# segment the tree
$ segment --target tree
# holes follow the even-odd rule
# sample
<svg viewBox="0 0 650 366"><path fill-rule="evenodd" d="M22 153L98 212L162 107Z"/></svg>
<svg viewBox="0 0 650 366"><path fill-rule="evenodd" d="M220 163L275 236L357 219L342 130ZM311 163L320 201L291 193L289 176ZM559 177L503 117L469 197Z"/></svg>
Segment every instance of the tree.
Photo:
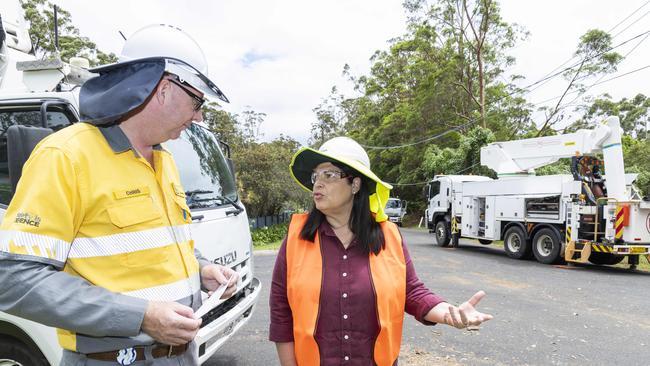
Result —
<svg viewBox="0 0 650 366"><path fill-rule="evenodd" d="M540 108L545 114L545 119L544 123L537 133L537 136L542 136L550 133L553 126L564 119L563 110L581 96L589 88L584 84L588 79L607 74L616 71L618 65L623 57L619 54L615 52L611 52L611 35L601 30L593 29L588 31L580 37L580 41L574 54L580 61L568 69L563 73L563 77L568 81L567 85L554 107L544 107ZM575 92L579 95L568 103L563 105L564 99L571 92Z"/></svg>
<svg viewBox="0 0 650 366"><path fill-rule="evenodd" d="M335 85L331 90L330 95L325 99L316 107L313 110L318 120L312 124L311 128L310 145L318 147L328 140L333 137L339 136L342 132L345 121L345 113L342 109L341 106L343 102L343 95L339 94Z"/></svg>
<svg viewBox="0 0 650 366"><path fill-rule="evenodd" d="M429 3L425 0L406 0L405 7L409 17L406 34L391 40L388 50L377 50L371 58L372 65L368 75L351 76L347 66L344 71L360 96L349 98L339 96L328 99L339 104L334 108L321 104L315 111L319 119L318 132L332 130L338 121L343 125L343 133L355 138L368 150L373 170L386 181L398 184L394 193L415 202L420 196L420 188L414 184L431 179L430 172L422 164L429 148L441 151L458 149L462 136L468 134L478 123L495 132L494 138L509 139L532 130L533 126L530 116L531 107L524 99L512 96L517 90L512 81L502 81L503 70L514 61L505 54L524 33L517 27L504 22L500 17L497 3L493 0L446 0Z"/></svg>
<svg viewBox="0 0 650 366"><path fill-rule="evenodd" d="M117 58L115 54L111 53L107 54L97 49L96 44L86 37L81 36L79 31L72 23L71 17L69 12L62 8L57 6L57 15L59 34L59 44L58 51L55 44L54 21L54 5L48 0L21 0L21 5L25 12L25 16L30 25L30 34L34 51L37 56L44 57L53 57L57 52L63 61L68 62L71 57L83 57L87 58L92 66L116 62Z"/></svg>
<svg viewBox="0 0 650 366"><path fill-rule="evenodd" d="M495 141L495 135L488 129L477 126L465 135L461 135L458 148L446 148L442 149L435 145L430 146L426 152L422 164L429 178L439 174L455 175L453 174L467 174L495 176L493 171L480 165L480 148L490 143Z"/></svg>
<svg viewBox="0 0 650 366"><path fill-rule="evenodd" d="M238 171L238 180L242 194L242 200L246 205L251 216L259 216L276 214L287 208L305 208L310 197L307 192L297 188L295 181L291 177L288 169L292 155L301 146L298 142L286 136L282 136L270 142L256 143L249 144L246 149L235 153L237 165L241 167Z"/></svg>
<svg viewBox="0 0 650 366"><path fill-rule="evenodd" d="M250 217L278 214L285 209L304 209L309 205L310 197L307 192L296 188L296 184L291 177L288 169L292 155L298 150L300 144L292 138L285 136L281 136L270 142L260 142L261 135L260 128L267 114L255 111L250 107L240 114L236 115L220 110L218 103L210 103L203 107L204 121L215 134L222 143L226 143L230 147L233 161L236 167L236 178L242 201L246 206Z"/></svg>
<svg viewBox="0 0 650 366"><path fill-rule="evenodd" d="M242 112L241 115L235 116L239 123L241 134L244 144L248 144L253 143L259 140L263 135L260 130L261 125L264 121L266 114L261 112L257 112L252 110L250 106L246 106L247 109Z"/></svg>
<svg viewBox="0 0 650 366"><path fill-rule="evenodd" d="M639 174L635 183L645 197L650 196L650 159L647 158L650 156L650 139L641 140L635 139L630 136L623 136L622 141L624 156L624 160L626 173L637 173Z"/></svg>
<svg viewBox="0 0 650 366"><path fill-rule="evenodd" d="M618 101L613 101L609 95L606 94L601 97L594 100L591 105L582 107L584 115L565 130L572 131L581 128L592 128L604 118L610 116L618 116L625 134L635 138L644 140L648 138L648 125L650 122L650 99L642 94L638 94L632 98L623 98Z"/></svg>

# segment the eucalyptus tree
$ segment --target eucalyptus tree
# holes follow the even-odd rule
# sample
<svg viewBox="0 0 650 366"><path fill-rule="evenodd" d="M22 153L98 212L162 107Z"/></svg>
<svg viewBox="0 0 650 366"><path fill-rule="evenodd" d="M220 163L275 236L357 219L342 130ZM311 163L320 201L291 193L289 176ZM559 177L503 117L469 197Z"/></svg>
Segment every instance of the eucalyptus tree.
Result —
<svg viewBox="0 0 650 366"><path fill-rule="evenodd" d="M105 53L98 49L95 43L87 37L81 36L79 29L73 23L70 13L57 5L57 19L59 35L59 43L57 48L55 40L54 4L48 0L21 0L21 4L30 27L30 34L34 51L37 56L45 58L53 57L57 54L65 63L72 57L84 57L88 59L91 66L116 62L118 57L113 53Z"/></svg>

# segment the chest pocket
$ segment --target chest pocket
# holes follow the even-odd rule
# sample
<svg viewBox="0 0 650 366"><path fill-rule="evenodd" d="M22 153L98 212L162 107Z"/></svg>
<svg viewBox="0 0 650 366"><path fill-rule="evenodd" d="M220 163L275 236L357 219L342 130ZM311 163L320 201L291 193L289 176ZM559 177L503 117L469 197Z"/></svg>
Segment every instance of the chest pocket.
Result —
<svg viewBox="0 0 650 366"><path fill-rule="evenodd" d="M147 235L137 235L140 230L154 229L162 226L162 213L155 206L150 196L141 196L120 200L115 204L107 208L108 215L113 225L128 232L125 236L117 240L123 241L115 244L144 249L126 252L122 258L122 263L128 267L145 267L158 264L165 262L169 259L169 251L161 247L159 243L153 243L154 237L147 238Z"/></svg>
<svg viewBox="0 0 650 366"><path fill-rule="evenodd" d="M120 228L127 228L127 227L155 220L160 221L162 215L160 211L156 209L151 198L148 196L142 196L140 197L128 198L113 205L107 208L107 211L111 221L114 225Z"/></svg>

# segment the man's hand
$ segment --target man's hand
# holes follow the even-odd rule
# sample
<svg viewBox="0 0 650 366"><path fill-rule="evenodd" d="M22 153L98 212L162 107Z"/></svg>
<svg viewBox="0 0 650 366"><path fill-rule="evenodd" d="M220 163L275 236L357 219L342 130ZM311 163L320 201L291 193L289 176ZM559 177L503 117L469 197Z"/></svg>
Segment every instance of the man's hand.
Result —
<svg viewBox="0 0 650 366"><path fill-rule="evenodd" d="M201 274L201 281L204 287L208 289L210 296L221 284L225 284L228 280L228 286L221 298L224 299L233 295L236 289L239 276L238 273L231 269L220 265L212 264L202 267Z"/></svg>
<svg viewBox="0 0 650 366"><path fill-rule="evenodd" d="M181 345L189 342L193 340L197 333L201 324L202 320L194 318L194 313L191 308L175 302L160 302L150 301L146 310L143 322L141 327L143 331L162 344L173 345Z"/></svg>

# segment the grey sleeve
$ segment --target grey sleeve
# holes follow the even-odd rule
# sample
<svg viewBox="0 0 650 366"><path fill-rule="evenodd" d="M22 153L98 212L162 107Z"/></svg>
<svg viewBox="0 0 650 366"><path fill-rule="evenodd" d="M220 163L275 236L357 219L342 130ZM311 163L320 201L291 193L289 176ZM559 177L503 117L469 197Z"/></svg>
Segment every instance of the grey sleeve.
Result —
<svg viewBox="0 0 650 366"><path fill-rule="evenodd" d="M200 270L201 270L207 265L212 264L212 262L203 256L199 250L195 248L194 251L194 253L196 258L199 263Z"/></svg>
<svg viewBox="0 0 650 366"><path fill-rule="evenodd" d="M202 270L204 267L213 263L203 256L199 250L195 248L194 253L196 258L199 263L199 275L201 275ZM203 285L203 281L201 279L201 290L205 292L206 292L210 291Z"/></svg>
<svg viewBox="0 0 650 366"><path fill-rule="evenodd" d="M29 319L39 323L97 337L112 336L130 337L139 334L147 304L146 300L115 293L101 287L94 286L83 279L55 269L52 265L33 261L24 261L3 258L0 254L0 310L13 315Z"/></svg>

